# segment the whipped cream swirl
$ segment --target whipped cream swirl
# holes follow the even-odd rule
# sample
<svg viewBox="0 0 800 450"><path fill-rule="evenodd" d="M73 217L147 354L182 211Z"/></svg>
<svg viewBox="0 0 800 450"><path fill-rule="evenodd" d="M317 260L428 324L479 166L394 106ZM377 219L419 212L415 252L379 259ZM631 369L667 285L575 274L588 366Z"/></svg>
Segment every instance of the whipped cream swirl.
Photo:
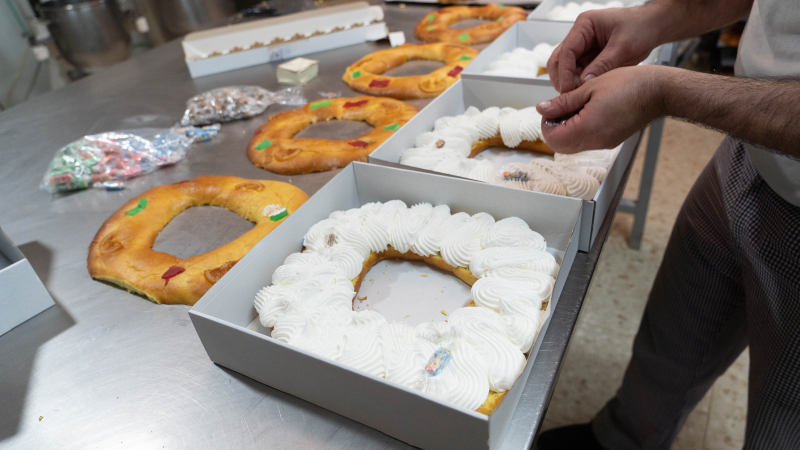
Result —
<svg viewBox="0 0 800 450"><path fill-rule="evenodd" d="M409 207L400 200L383 203L371 203L352 210L335 212L312 227L304 238L304 252L289 255L272 276L272 284L258 291L254 303L262 325L272 328L272 337L290 345L472 410L478 409L485 401L489 391L504 392L511 388L525 366L525 353L529 351L548 315L557 266L554 258L547 252L545 239L519 218L508 218L497 221L487 213L471 215L461 212L452 215L448 206L423 203ZM356 294L353 285L370 253L385 251L389 245L399 251L443 258L450 266L468 268L479 278L472 288L472 299L476 306L461 308L450 313L448 322L427 322L414 327L400 323L388 323L381 314L369 310L354 312L351 304ZM424 367L439 348L450 352L451 362L435 375L428 373ZM449 122L462 126L460 120L440 122L446 126Z"/></svg>
<svg viewBox="0 0 800 450"><path fill-rule="evenodd" d="M516 48L509 52L504 53L489 65L487 69L482 73L489 75L524 78L536 78L539 74L540 69L546 70L547 63L556 47L545 43L540 43L531 50L521 47Z"/></svg>
<svg viewBox="0 0 800 450"><path fill-rule="evenodd" d="M499 170L488 160L476 160L469 157L473 146L481 140L500 137L506 147L515 148L525 141L533 142L542 140L541 123L542 118L534 107L520 109L491 107L481 111L474 107L469 107L462 116L442 117L435 122L433 131L423 133L417 137L414 148L407 149L401 154L400 163L420 168L513 188L592 200L617 154L617 149L587 151L572 155L555 154L553 159L545 158L536 158L527 163L512 163L502 166Z"/></svg>
<svg viewBox="0 0 800 450"><path fill-rule="evenodd" d="M579 4L575 2L570 2L563 6L559 5L555 6L547 15L547 20L575 21L580 14L587 11L592 10L612 8L618 8L625 7L624 3L617 0L616 0L605 3L596 3L589 1Z"/></svg>

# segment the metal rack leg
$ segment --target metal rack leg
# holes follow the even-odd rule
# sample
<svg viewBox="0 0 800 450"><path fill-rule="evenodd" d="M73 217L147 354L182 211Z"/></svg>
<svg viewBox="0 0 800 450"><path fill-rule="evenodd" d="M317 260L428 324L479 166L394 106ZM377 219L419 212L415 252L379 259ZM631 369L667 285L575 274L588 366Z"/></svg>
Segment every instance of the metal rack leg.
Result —
<svg viewBox="0 0 800 450"><path fill-rule="evenodd" d="M636 249L640 248L646 220L656 167L663 131L665 119L661 118L652 122L650 126L649 135L638 197L635 203L634 212L634 220L629 243L630 248Z"/></svg>

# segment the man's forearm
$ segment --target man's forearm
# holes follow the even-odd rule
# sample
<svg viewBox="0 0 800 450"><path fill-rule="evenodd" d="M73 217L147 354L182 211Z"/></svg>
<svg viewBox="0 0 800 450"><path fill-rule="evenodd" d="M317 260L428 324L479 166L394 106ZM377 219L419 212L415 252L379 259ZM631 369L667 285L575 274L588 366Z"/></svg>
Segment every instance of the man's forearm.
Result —
<svg viewBox="0 0 800 450"><path fill-rule="evenodd" d="M752 8L753 0L653 0L640 7L652 29L657 33L657 41L661 44L672 42L697 36L701 34L719 29L746 17Z"/></svg>
<svg viewBox="0 0 800 450"><path fill-rule="evenodd" d="M703 74L675 68L664 68L661 77L659 98L663 99L663 113L715 128L754 144L800 158L800 79L735 78L716 75Z"/></svg>

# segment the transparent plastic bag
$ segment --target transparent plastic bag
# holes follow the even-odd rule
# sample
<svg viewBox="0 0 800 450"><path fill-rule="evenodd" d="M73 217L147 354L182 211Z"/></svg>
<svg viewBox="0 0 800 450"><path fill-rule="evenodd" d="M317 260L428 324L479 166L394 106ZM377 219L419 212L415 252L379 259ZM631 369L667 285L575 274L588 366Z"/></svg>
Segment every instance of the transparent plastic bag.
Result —
<svg viewBox="0 0 800 450"><path fill-rule="evenodd" d="M261 114L272 104L295 105L304 105L308 101L303 97L301 85L273 92L257 86L231 86L214 89L195 96L187 101L187 108L180 122L182 126L195 125L193 126L232 121Z"/></svg>
<svg viewBox="0 0 800 450"><path fill-rule="evenodd" d="M42 180L41 188L51 193L66 192L85 189L111 181L120 181L155 171L161 166L176 163L185 157L187 149L192 143L210 139L218 133L220 125L198 128L193 127L168 129L146 128L103 133L84 137L58 150Z"/></svg>

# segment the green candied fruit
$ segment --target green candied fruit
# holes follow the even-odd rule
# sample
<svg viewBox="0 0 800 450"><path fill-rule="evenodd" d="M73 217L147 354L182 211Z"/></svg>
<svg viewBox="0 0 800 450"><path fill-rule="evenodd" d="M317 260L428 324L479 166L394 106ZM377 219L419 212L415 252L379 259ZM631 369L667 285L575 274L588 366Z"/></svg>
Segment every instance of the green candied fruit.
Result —
<svg viewBox="0 0 800 450"><path fill-rule="evenodd" d="M313 110L329 106L332 104L332 100L328 99L324 100L321 100L313 102L310 105L310 109Z"/></svg>
<svg viewBox="0 0 800 450"><path fill-rule="evenodd" d="M145 198L140 198L138 202L137 206L126 212L126 215L130 216L134 216L139 213L147 207L147 199Z"/></svg>

